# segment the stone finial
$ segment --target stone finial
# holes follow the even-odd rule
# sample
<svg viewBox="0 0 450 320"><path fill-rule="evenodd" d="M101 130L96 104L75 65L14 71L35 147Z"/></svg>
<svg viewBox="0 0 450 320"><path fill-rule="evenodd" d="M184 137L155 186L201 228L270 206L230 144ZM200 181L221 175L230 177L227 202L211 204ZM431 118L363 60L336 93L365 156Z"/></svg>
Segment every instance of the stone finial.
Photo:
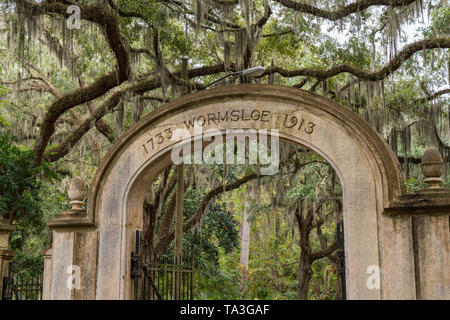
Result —
<svg viewBox="0 0 450 320"><path fill-rule="evenodd" d="M71 206L73 211L78 211L82 210L82 206L84 202L86 190L85 188L85 184L82 178L75 176L77 177L73 177L69 186L68 194Z"/></svg>
<svg viewBox="0 0 450 320"><path fill-rule="evenodd" d="M440 153L436 148L430 147L424 153L421 160L421 166L422 172L425 177L424 182L428 185L428 189L433 189L440 188L440 184L444 181L440 178L444 172L445 166L442 157Z"/></svg>

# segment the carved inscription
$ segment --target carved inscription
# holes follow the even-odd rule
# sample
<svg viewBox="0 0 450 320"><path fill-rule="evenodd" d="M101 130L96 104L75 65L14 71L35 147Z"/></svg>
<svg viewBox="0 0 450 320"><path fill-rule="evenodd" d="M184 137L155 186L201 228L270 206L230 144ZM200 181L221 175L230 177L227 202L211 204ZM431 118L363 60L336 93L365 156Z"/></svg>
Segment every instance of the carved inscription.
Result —
<svg viewBox="0 0 450 320"><path fill-rule="evenodd" d="M220 111L203 115L182 121L188 130L194 127L195 122L202 127L206 125L210 126L219 125L223 122L250 121L270 122L271 112L268 110L263 110L255 109L251 110L237 109ZM313 133L316 124L310 121L305 120L303 117L297 118L297 116L286 114L284 117L283 126L286 128L295 128L309 135ZM144 153L148 154L165 141L171 139L172 137L173 128L168 128L151 136L143 145Z"/></svg>
<svg viewBox="0 0 450 320"><path fill-rule="evenodd" d="M172 136L172 130L171 128L167 128L162 132L157 133L155 136L153 136L149 139L147 141L143 146L144 148L145 154L148 154L150 150L154 150L155 146L155 145L159 145L163 143L166 139L170 140Z"/></svg>
<svg viewBox="0 0 450 320"><path fill-rule="evenodd" d="M292 128L299 124L298 126L298 130L302 130L303 129L306 134L312 134L315 126L316 126L313 122L307 121L303 118L299 121L297 117L286 114L285 116L284 123L283 125L287 128Z"/></svg>
<svg viewBox="0 0 450 320"><path fill-rule="evenodd" d="M266 110L261 110L255 109L251 111L247 111L243 109L240 110L237 109L233 110L228 110L223 112L209 113L206 116L202 115L183 122L188 130L194 126L195 120L200 126L211 125L211 124L217 125L223 122L248 121L254 121L269 122L270 111Z"/></svg>

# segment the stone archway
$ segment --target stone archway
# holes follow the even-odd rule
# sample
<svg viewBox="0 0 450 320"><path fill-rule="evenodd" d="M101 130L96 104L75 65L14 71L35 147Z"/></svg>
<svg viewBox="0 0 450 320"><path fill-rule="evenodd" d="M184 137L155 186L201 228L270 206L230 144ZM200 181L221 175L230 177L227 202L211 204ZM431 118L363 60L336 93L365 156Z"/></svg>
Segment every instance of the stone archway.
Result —
<svg viewBox="0 0 450 320"><path fill-rule="evenodd" d="M87 212L72 212L48 223L54 228L53 257L52 274L50 298L67 299L131 299L130 254L134 247L134 231L141 227L142 209L146 188L156 176L170 161L170 151L176 142L170 139L170 133L176 128L188 128L193 136L193 129L188 125L190 120L201 117L205 129L212 128L223 130L232 128L255 129L279 129L280 137L286 141L303 145L323 156L333 167L340 179L343 191L347 293L349 299L415 299L416 295L411 217L388 217L382 213L394 199L403 193L401 172L396 158L388 146L368 124L343 106L317 95L293 88L264 85L240 85L202 91L181 98L160 108L142 119L120 137L105 157L91 185ZM69 289L57 275L65 272L69 265L80 266L81 284L79 289ZM379 287L368 286L370 266L377 266L381 272Z"/></svg>

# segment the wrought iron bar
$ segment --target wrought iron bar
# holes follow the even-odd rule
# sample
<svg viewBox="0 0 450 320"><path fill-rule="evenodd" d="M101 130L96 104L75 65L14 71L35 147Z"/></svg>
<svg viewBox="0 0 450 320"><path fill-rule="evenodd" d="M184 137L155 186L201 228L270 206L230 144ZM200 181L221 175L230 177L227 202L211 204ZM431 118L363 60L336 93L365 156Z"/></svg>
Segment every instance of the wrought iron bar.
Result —
<svg viewBox="0 0 450 320"><path fill-rule="evenodd" d="M346 299L346 283L345 266L344 235L344 231L343 222L341 222L336 225L336 229L338 246L337 254L338 260L338 273L340 280L340 284L342 292L341 297L342 301Z"/></svg>
<svg viewBox="0 0 450 320"><path fill-rule="evenodd" d="M3 289L2 300L42 300L43 284L43 265L40 273L36 275L26 273L19 269L15 263L11 262L9 266L8 276L2 279L3 283Z"/></svg>
<svg viewBox="0 0 450 320"><path fill-rule="evenodd" d="M140 232L136 230L136 246L135 251L131 255L131 277L134 281L134 298L146 300L160 300L189 299L193 298L193 281L194 263L193 264L194 251L191 247L189 258L189 254L184 255L183 263L180 265L172 263L150 263L151 259L145 255L146 251L142 252L142 247L145 243ZM175 285L179 295L175 294Z"/></svg>

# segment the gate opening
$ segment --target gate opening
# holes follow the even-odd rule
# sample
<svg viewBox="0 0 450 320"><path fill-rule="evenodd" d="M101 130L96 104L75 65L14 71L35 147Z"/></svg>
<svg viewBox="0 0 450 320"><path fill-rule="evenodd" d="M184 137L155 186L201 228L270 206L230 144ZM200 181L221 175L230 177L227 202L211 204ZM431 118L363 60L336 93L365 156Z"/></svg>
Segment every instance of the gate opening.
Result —
<svg viewBox="0 0 450 320"><path fill-rule="evenodd" d="M342 192L338 177L327 161L309 149L282 141L280 148L280 171L274 175L266 176L248 173L258 171L258 165L238 164L183 165L184 178L183 245L181 264L174 262L175 205L177 185L177 171L181 167L173 165L161 172L152 184L146 197L144 205L143 230L136 230L134 250L131 255L131 275L134 299L143 300L243 299L346 299L344 239L342 203ZM269 259L271 249L281 251ZM216 256L203 251L216 250ZM266 274L278 273L272 277ZM246 160L250 157L247 151ZM165 242L165 246L157 246Z"/></svg>

